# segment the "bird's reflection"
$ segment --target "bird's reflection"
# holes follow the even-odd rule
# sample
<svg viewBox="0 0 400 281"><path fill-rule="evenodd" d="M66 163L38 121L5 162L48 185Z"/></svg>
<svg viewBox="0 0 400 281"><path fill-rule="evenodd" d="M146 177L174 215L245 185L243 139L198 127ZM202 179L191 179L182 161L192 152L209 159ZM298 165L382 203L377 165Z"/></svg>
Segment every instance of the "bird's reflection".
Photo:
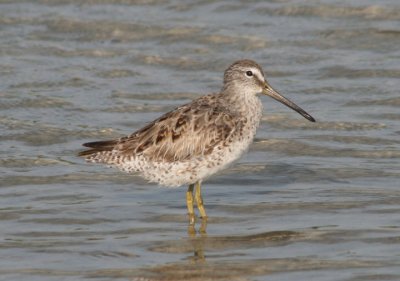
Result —
<svg viewBox="0 0 400 281"><path fill-rule="evenodd" d="M206 231L207 225L207 219L203 218L199 227L197 231L194 223L189 223L188 226L188 237L192 245L194 254L190 261L194 262L192 263L205 262L204 245L206 241L207 235Z"/></svg>

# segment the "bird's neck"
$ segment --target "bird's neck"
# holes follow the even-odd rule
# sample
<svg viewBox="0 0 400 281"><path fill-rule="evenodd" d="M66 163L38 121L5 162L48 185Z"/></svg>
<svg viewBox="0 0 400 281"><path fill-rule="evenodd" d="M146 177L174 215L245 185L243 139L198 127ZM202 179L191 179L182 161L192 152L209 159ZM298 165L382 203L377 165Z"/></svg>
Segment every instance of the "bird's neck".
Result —
<svg viewBox="0 0 400 281"><path fill-rule="evenodd" d="M220 94L227 102L231 110L244 117L248 118L251 122L257 126L261 118L262 114L263 107L261 101L259 97L253 93L247 92L242 88L240 89L232 87L233 88L223 88Z"/></svg>

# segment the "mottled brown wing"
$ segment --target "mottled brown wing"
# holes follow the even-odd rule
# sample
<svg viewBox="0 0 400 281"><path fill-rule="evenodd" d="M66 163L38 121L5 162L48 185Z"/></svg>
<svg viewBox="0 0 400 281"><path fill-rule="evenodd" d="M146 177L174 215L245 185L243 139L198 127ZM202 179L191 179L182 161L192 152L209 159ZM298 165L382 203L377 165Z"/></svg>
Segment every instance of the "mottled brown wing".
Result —
<svg viewBox="0 0 400 281"><path fill-rule="evenodd" d="M114 147L124 156L142 154L150 159L157 161L167 161L169 162L186 160L192 157L206 155L212 152L216 144L220 142L223 146L224 141L228 139L241 125L234 122L242 122L236 119L224 104L218 103L216 96L210 95L201 98L189 104L180 107L166 114L129 136L120 139Z"/></svg>

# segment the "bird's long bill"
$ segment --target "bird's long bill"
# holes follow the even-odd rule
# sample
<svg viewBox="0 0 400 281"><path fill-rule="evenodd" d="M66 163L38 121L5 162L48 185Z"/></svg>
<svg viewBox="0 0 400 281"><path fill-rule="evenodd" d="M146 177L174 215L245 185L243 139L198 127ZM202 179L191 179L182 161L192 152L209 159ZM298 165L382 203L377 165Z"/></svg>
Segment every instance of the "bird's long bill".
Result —
<svg viewBox="0 0 400 281"><path fill-rule="evenodd" d="M270 86L266 83L263 89L262 93L273 98L274 99L282 103L290 108L294 110L310 121L315 123L315 119L309 114L301 108L291 101L280 94Z"/></svg>

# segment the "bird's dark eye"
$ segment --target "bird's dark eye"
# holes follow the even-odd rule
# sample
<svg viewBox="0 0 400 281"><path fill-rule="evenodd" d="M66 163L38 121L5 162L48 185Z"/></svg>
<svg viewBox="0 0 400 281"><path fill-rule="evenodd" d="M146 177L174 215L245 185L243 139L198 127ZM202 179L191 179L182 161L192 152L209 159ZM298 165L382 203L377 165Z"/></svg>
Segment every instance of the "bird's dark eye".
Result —
<svg viewBox="0 0 400 281"><path fill-rule="evenodd" d="M253 76L253 72L252 71L248 71L247 70L246 75L249 77Z"/></svg>

